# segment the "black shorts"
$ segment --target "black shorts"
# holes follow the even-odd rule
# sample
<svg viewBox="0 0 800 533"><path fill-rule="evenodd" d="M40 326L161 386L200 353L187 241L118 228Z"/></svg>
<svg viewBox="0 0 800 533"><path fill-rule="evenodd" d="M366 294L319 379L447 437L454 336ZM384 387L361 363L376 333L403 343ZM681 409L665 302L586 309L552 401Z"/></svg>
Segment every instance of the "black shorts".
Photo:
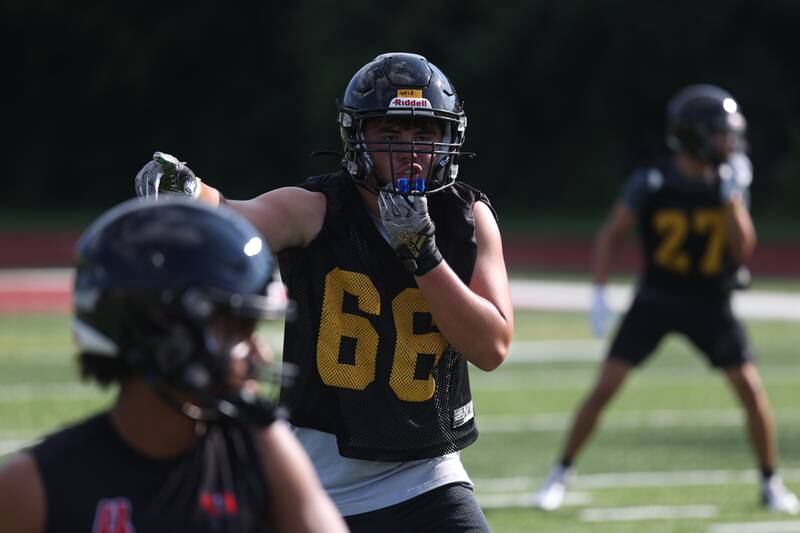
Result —
<svg viewBox="0 0 800 533"><path fill-rule="evenodd" d="M741 323L733 314L729 298L713 299L657 293L638 292L616 333L608 353L609 357L620 359L634 366L643 362L656 348L665 335L672 332L682 333L703 353L711 365L718 368L727 368L739 366L753 358L752 348L747 335Z"/></svg>
<svg viewBox="0 0 800 533"><path fill-rule="evenodd" d="M409 532L418 533L485 533L490 531L487 521L475 498L471 487L463 483L454 483L431 490L411 499L383 509L344 517L352 533L405 533Z"/></svg>

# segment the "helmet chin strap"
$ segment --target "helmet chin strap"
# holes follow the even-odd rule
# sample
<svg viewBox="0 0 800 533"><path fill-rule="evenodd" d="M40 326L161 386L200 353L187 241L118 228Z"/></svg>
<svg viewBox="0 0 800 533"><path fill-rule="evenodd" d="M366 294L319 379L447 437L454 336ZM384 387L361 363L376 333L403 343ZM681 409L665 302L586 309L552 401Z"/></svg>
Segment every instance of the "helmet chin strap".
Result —
<svg viewBox="0 0 800 533"><path fill-rule="evenodd" d="M197 422L222 424L239 422L256 427L267 427L278 418L286 417L285 408L276 407L268 400L259 396L251 391L244 389L237 394L228 394L217 397L205 393L201 394L203 400L207 400L209 405L205 406L186 399L179 398L175 390L165 384L162 380L156 378L147 380L161 399L166 403L187 417Z"/></svg>
<svg viewBox="0 0 800 533"><path fill-rule="evenodd" d="M379 189L381 185L375 175L375 165L371 154L366 146L362 126L362 121L357 121L355 140L357 141L354 147L356 150L354 156L356 160L357 170L357 174L352 175L361 175L362 179L360 180L368 190L375 192Z"/></svg>
<svg viewBox="0 0 800 533"><path fill-rule="evenodd" d="M361 160L361 172L363 176L363 180L366 185L377 190L380 188L380 184L375 174L375 167L373 159L371 155L368 151L358 152L358 156Z"/></svg>
<svg viewBox="0 0 800 533"><path fill-rule="evenodd" d="M192 360L176 369L171 382L157 372L149 373L146 377L147 382L164 402L194 421L208 423L230 423L237 422L260 427L264 427L272 423L278 415L274 403L256 394L253 390L243 387L238 390L225 389L224 374L219 368L215 371L199 360ZM200 342L203 346L204 356L210 359L221 359L221 352L227 350L210 335L204 335ZM250 379L259 372L254 366L248 369ZM220 392L214 394L215 389Z"/></svg>
<svg viewBox="0 0 800 533"><path fill-rule="evenodd" d="M179 398L177 391L164 383L163 379L155 375L150 375L146 380L149 385L164 402L168 405L189 418L197 422L214 422L219 419L220 414L216 407L203 407L188 400ZM212 401L213 399L207 398Z"/></svg>

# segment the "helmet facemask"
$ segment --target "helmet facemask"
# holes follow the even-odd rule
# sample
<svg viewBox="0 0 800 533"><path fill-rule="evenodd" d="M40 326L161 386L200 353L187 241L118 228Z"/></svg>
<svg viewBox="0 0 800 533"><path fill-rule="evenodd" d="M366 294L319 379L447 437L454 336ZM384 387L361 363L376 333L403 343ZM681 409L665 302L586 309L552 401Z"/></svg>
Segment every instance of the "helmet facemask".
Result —
<svg viewBox="0 0 800 533"><path fill-rule="evenodd" d="M185 415L196 420L220 423L237 421L259 426L268 425L275 417L280 385L294 374L286 371L287 367L276 367L264 353L254 354L255 330L260 319L285 317L286 307L270 300L270 296L230 294L214 289L191 288L179 297L183 320L173 322L174 326L185 330L187 334L175 343L161 341L158 345L165 357L163 362L156 361L157 372L151 374L156 383L166 384L159 393L168 401L177 405ZM191 355L178 368L170 369L167 362L183 359L179 355L186 352L186 345L192 346Z"/></svg>
<svg viewBox="0 0 800 533"><path fill-rule="evenodd" d="M74 329L86 353L120 360L131 369L131 373L142 376L165 401L192 419L208 422L223 422L236 420L256 425L270 422L274 417L279 386L283 380L283 369L252 353L254 348L252 336L259 320L267 317L274 319L285 315L285 309L263 296L231 294L211 288L192 287L180 293L169 291L119 291L108 296L110 301L98 301L97 306L126 310L117 320L126 324L118 343L105 338L105 350L96 348L102 344L88 342L90 338L103 339L102 335L91 324L76 317ZM233 372L233 365L239 365L239 371ZM294 373L286 372L288 378Z"/></svg>
<svg viewBox="0 0 800 533"><path fill-rule="evenodd" d="M461 117L460 121L434 119L429 116L376 114L355 119L353 128L342 128L342 132L345 149L344 167L357 183L374 192L383 189L398 193L422 195L439 191L452 185L457 177L466 121L466 117ZM364 125L370 120L392 122L396 121L398 127L414 128L419 124L424 130L434 123L441 134L436 136L436 140L390 140L366 138ZM388 176L383 180L377 176L375 159L379 154L389 154ZM413 163L402 169L396 167L396 156L404 154ZM420 160L424 161L422 172L414 172L414 163Z"/></svg>

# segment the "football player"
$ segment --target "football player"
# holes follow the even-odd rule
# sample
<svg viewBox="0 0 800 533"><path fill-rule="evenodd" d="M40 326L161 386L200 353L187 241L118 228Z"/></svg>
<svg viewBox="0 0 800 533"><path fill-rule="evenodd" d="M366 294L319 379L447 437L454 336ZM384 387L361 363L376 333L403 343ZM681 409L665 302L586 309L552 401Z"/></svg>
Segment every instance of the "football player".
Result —
<svg viewBox="0 0 800 533"><path fill-rule="evenodd" d="M498 224L487 196L457 178L468 119L455 89L443 72L424 57L409 53L386 53L378 56L356 72L345 91L338 114L338 127L343 144L340 170L307 179L298 186L278 188L248 201L226 200L175 158L159 153L142 169L136 183L137 194L147 197L170 191L228 205L246 217L264 233L271 249L280 254L280 267L290 295L297 303L297 319L285 328L284 360L299 367L299 378L283 396L289 403L295 432L309 454L324 485L353 531L488 531L487 522L472 493L472 485L458 454L478 437L468 377L468 362L485 371L494 370L507 356L513 329L513 314Z"/></svg>
<svg viewBox="0 0 800 533"><path fill-rule="evenodd" d="M258 319L282 317L286 305L264 296L273 273L271 252L256 228L234 212L184 200L154 203L133 199L110 210L89 227L78 241L74 293L74 336L79 347L81 373L103 385L118 384L120 389L113 407L57 432L9 459L0 470L0 532L166 532L346 531L346 525L320 484L307 457L268 396L257 393L266 355L253 337Z"/></svg>
<svg viewBox="0 0 800 533"><path fill-rule="evenodd" d="M643 362L667 333L678 333L688 338L712 366L720 370L733 387L746 415L748 433L761 475L761 502L770 510L793 514L798 512L798 499L785 487L776 472L778 457L773 419L765 390L754 362L752 348L744 327L731 311L731 291L747 285L750 276L744 265L756 246L756 234L748 208L752 166L746 154L746 121L734 97L717 86L703 84L686 87L669 100L666 113L666 144L674 153L668 162L633 172L595 241L592 270L595 285L590 317L596 333L603 336L610 316L604 289L613 260L627 232L636 225L645 262L634 298L611 343L594 386L576 412L558 463L535 496L535 504L546 511L558 508L564 499L565 485L576 457L594 430L601 413L633 369Z"/></svg>

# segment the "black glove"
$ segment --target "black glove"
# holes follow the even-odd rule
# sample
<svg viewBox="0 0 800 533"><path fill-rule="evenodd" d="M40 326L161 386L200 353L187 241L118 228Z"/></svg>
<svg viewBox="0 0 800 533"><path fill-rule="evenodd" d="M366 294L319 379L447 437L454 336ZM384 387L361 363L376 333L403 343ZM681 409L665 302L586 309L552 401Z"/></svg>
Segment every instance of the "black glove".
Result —
<svg viewBox="0 0 800 533"><path fill-rule="evenodd" d="M435 226L428 212L427 198L422 195L407 195L381 190L378 199L381 220L388 235L389 241L406 270L418 276L423 275L438 265L443 259L435 243Z"/></svg>
<svg viewBox="0 0 800 533"><path fill-rule="evenodd" d="M138 173L135 178L135 191L138 196L144 198L152 197L157 199L159 192L175 193L189 196L195 200L200 192L200 180L188 166L170 154L159 152L154 152L152 161L148 162Z"/></svg>

